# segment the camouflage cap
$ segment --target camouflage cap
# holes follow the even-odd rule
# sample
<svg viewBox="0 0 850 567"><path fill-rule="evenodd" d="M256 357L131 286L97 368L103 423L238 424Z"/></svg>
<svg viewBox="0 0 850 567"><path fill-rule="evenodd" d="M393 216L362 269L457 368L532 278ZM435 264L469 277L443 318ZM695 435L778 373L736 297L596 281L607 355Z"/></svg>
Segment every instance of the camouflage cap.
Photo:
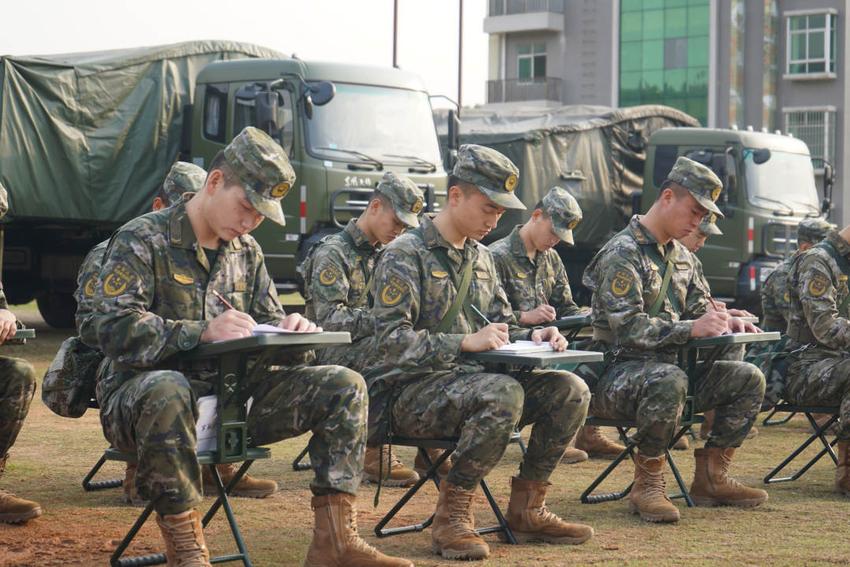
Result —
<svg viewBox="0 0 850 567"><path fill-rule="evenodd" d="M8 195L7 191L4 186L0 182L0 218L4 217L8 211Z"/></svg>
<svg viewBox="0 0 850 567"><path fill-rule="evenodd" d="M681 155L675 163L667 177L668 180L674 182L688 190L691 195L707 210L723 218L723 214L715 203L722 190L722 183L715 173L708 167Z"/></svg>
<svg viewBox="0 0 850 567"><path fill-rule="evenodd" d="M254 127L245 127L230 143L223 151L226 162L245 189L246 196L259 213L282 226L286 225L280 202L295 182L295 173L284 150L266 133Z"/></svg>
<svg viewBox="0 0 850 567"><path fill-rule="evenodd" d="M202 168L191 163L179 161L172 166L163 183L163 192L166 202L167 207L179 202L186 193L196 193L202 188L206 178L206 171Z"/></svg>
<svg viewBox="0 0 850 567"><path fill-rule="evenodd" d="M414 228L419 226L418 216L424 205L424 196L420 188L408 178L400 176L388 171L384 175L376 190L390 200L394 211L399 220L408 227Z"/></svg>
<svg viewBox="0 0 850 567"><path fill-rule="evenodd" d="M523 210L527 208L518 197L514 194L518 181L519 170L510 159L494 149L474 144L465 144L459 148L456 161L453 168L452 173L458 179L477 186L491 201L504 208Z"/></svg>
<svg viewBox="0 0 850 567"><path fill-rule="evenodd" d="M573 230L582 220L582 211L577 201L567 190L556 186L551 189L542 199L542 209L551 219L553 232L564 242L570 245L574 245Z"/></svg>
<svg viewBox="0 0 850 567"><path fill-rule="evenodd" d="M701 233L706 236L722 235L723 233L716 224L717 219L717 215L713 213L705 215L699 225L698 230Z"/></svg>
<svg viewBox="0 0 850 567"><path fill-rule="evenodd" d="M797 231L797 237L798 243L805 242L815 244L819 242L825 238L828 232L836 228L836 226L821 218L807 218L799 223Z"/></svg>

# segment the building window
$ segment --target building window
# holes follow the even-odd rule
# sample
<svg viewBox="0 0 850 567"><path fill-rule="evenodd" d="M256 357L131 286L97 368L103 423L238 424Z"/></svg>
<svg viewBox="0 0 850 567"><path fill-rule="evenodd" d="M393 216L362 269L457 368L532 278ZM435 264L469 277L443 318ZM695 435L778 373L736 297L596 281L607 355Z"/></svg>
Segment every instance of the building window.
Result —
<svg viewBox="0 0 850 567"><path fill-rule="evenodd" d="M517 60L518 70L518 78L520 82L532 82L542 80L546 77L546 46L544 41L539 43L527 44L518 46L518 56Z"/></svg>
<svg viewBox="0 0 850 567"><path fill-rule="evenodd" d="M787 19L787 75L834 74L836 45L835 29L837 16L833 13L822 13L796 14L791 13Z"/></svg>
<svg viewBox="0 0 850 567"><path fill-rule="evenodd" d="M822 107L818 108L788 108L783 110L785 117L785 127L786 131L805 142L809 148L812 158L822 158L834 164L835 117L836 113L834 107ZM818 168L822 167L820 162L816 162L814 167Z"/></svg>
<svg viewBox="0 0 850 567"><path fill-rule="evenodd" d="M619 105L624 107L645 104L665 104L681 110L695 117L703 124L707 123L708 103L710 0L620 0L620 38Z"/></svg>

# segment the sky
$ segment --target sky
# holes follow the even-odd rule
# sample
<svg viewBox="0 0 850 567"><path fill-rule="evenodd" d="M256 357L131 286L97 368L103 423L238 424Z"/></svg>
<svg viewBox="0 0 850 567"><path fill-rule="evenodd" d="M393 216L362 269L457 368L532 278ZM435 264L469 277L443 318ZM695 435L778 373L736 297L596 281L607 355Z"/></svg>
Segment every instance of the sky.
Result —
<svg viewBox="0 0 850 567"><path fill-rule="evenodd" d="M34 55L91 51L153 45L200 39L218 39L251 42L289 54L296 53L301 59L392 66L393 26L393 0L88 0L19 0L3 3L3 29L0 35L0 55ZM456 101L458 69L458 0L398 0L398 63L401 68L419 74L431 95L444 95ZM482 28L488 0L464 0L462 103L466 106L485 102L488 40ZM446 107L448 103L435 98L434 107Z"/></svg>

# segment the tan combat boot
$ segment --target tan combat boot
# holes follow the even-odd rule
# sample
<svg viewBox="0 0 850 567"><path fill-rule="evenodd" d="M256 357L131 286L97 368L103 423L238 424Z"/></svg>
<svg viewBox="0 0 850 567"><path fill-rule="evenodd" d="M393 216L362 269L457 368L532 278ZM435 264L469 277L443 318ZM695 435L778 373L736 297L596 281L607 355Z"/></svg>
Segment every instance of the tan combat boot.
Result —
<svg viewBox="0 0 850 567"><path fill-rule="evenodd" d="M675 444L673 444L672 449L677 450L688 450L690 447L689 439L687 437L687 433L678 438Z"/></svg>
<svg viewBox="0 0 850 567"><path fill-rule="evenodd" d="M418 451L417 452L414 463L414 471L418 474L420 478L425 476L430 467L425 462ZM437 470L438 477L441 479L445 479L451 469L451 464L452 460L450 456L443 462ZM435 462L443 453L444 449L426 448L425 450L431 462Z"/></svg>
<svg viewBox="0 0 850 567"><path fill-rule="evenodd" d="M252 498L265 498L273 494L278 490L278 486L276 482L272 480L259 479L252 477L246 473L239 481L230 493L230 496ZM225 488L235 475L238 470L237 464L230 463L216 465L216 469L220 476L223 484ZM202 467L203 485L203 489L205 494L214 496L217 495L217 488L207 466Z"/></svg>
<svg viewBox="0 0 850 567"><path fill-rule="evenodd" d="M666 486L663 473L667 458L663 455L656 457L646 457L637 453L635 461L635 474L634 483L629 495L631 512L640 514L643 520L651 522L676 522L681 518L678 509L673 505L666 492Z"/></svg>
<svg viewBox="0 0 850 567"><path fill-rule="evenodd" d="M405 559L391 557L383 554L365 542L358 534L356 520L356 496L344 493L335 493L327 495L313 497L311 503L315 518L314 535L304 563L304 567L413 567L413 563Z"/></svg>
<svg viewBox="0 0 850 567"><path fill-rule="evenodd" d="M546 492L551 483L543 481L534 481L513 477L511 481L511 492L507 514L507 521L518 543L526 543L532 541L540 541L553 544L580 544L591 538L594 534L593 528L585 525L567 523L547 509L545 502Z"/></svg>
<svg viewBox="0 0 850 567"><path fill-rule="evenodd" d="M0 489L0 522L9 523L22 523L42 515L42 509L38 503L18 497L10 492ZM7 455L0 458L0 477L2 477L8 457Z"/></svg>
<svg viewBox="0 0 850 567"><path fill-rule="evenodd" d="M209 551L206 545L201 523L201 515L197 510L193 509L179 514L161 516L157 514L157 522L166 545L167 567L207 567L211 566Z"/></svg>
<svg viewBox="0 0 850 567"><path fill-rule="evenodd" d="M734 448L709 447L701 449L695 449L694 453L696 462L694 479L690 489L690 495L696 505L701 506L711 506L724 505L742 507L753 507L761 504L768 499L768 494L764 490L746 487L727 475L735 450Z"/></svg>
<svg viewBox="0 0 850 567"><path fill-rule="evenodd" d="M618 456L625 450L624 446L611 440L603 434L600 428L596 426L583 426L579 431L575 440L575 448L585 451L590 458L609 459L614 459Z"/></svg>
<svg viewBox="0 0 850 567"><path fill-rule="evenodd" d="M835 478L835 490L847 496L850 496L850 441L839 441L837 445L838 451L838 460Z"/></svg>
<svg viewBox="0 0 850 567"><path fill-rule="evenodd" d="M395 453L390 451L388 446L383 445L379 448L375 447L367 447L364 461L363 478L366 482L378 483L379 476L383 475L382 484L391 487L410 487L419 480L419 475L413 470L407 467L396 457ZM381 458L383 458L382 473L380 472L381 466Z"/></svg>
<svg viewBox="0 0 850 567"><path fill-rule="evenodd" d="M584 451L575 447L568 446L565 451L560 462L563 464L574 464L582 462L587 461L589 457L587 453Z"/></svg>
<svg viewBox="0 0 850 567"><path fill-rule="evenodd" d="M467 490L443 480L440 484L440 492L432 526L432 551L447 559L454 560L462 559L467 560L478 560L487 558L489 554L489 546L475 531L472 505L475 494L475 489Z"/></svg>

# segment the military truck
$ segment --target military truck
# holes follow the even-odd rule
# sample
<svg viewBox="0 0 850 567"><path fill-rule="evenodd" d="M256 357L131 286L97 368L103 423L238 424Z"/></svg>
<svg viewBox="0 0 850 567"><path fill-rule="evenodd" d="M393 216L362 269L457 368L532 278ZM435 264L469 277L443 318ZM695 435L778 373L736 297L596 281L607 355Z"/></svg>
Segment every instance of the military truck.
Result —
<svg viewBox="0 0 850 567"><path fill-rule="evenodd" d="M0 181L10 192L10 211L2 225L4 229L3 280L9 301L15 305L36 299L43 318L52 326L71 327L76 306L72 296L77 270L88 250L126 221L147 211L164 177L175 159L191 160L204 167L244 126L254 125L270 133L288 152L299 181L283 201L287 227L265 222L256 233L279 291L296 289L295 263L313 241L341 227L362 209L386 169L409 175L427 194L426 208L436 209L446 183L428 96L418 76L396 69L302 61L265 48L245 43L205 41L144 48L68 55L0 58Z"/></svg>
<svg viewBox="0 0 850 567"><path fill-rule="evenodd" d="M641 209L647 210L656 197L661 184L678 156L684 155L711 167L723 182L724 187L717 204L726 217L717 224L725 234L709 238L705 246L698 254L702 261L713 293L719 298L760 313L759 289L767 276L783 258L796 250L796 225L806 217L827 216L831 208L833 178L831 164L821 164L824 171L824 185L821 197L816 185L814 166L808 147L803 141L786 135L748 130L694 128L660 129L650 137L646 153L646 162Z"/></svg>
<svg viewBox="0 0 850 567"><path fill-rule="evenodd" d="M727 218L718 224L725 234L711 238L699 254L704 264L706 275L718 299L759 312L759 288L770 270L796 248L796 224L807 216L826 214L831 197L831 167L825 163L824 201L819 201L811 157L805 143L792 137L761 132L699 128L695 118L666 106L650 105L618 109L582 105L557 108L482 108L465 111L456 140L450 140L450 118L443 113L435 116L446 156L455 143L477 143L493 147L510 157L521 170L517 194L531 209L554 184L569 190L584 210L584 219L575 232L575 247L558 246L578 301L587 305L589 301L588 291L580 284L584 267L604 243L625 226L632 214L648 210L658 193L660 186L678 156L686 155L709 166L720 176L726 187L718 201ZM529 212L506 214L491 239L500 238L527 217Z"/></svg>

